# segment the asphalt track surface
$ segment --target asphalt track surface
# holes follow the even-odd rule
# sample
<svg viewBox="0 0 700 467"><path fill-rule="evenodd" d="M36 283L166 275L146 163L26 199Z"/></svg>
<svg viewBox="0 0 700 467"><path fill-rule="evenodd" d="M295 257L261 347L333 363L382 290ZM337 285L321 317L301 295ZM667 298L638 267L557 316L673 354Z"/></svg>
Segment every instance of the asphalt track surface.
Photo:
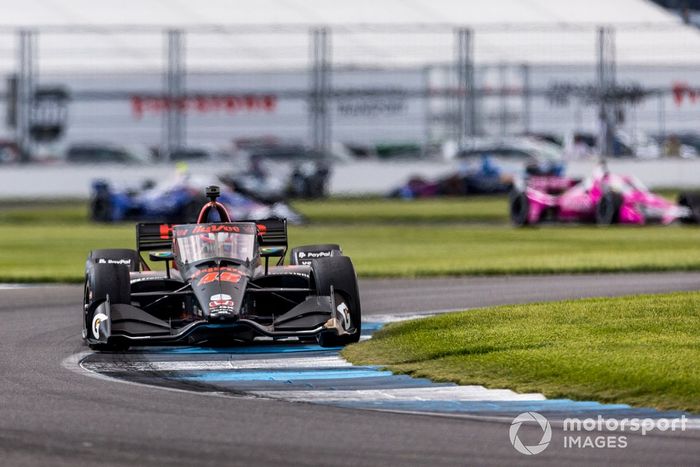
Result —
<svg viewBox="0 0 700 467"><path fill-rule="evenodd" d="M64 360L84 350L79 338L80 286L48 286L0 290L0 465L68 465L73 466L120 465L508 465L529 463L535 465L660 465L697 465L700 458L700 433L696 431L655 433L644 436L628 434L626 449L568 449L553 443L544 453L527 457L515 451L508 438L510 423L481 419L416 415L350 409L231 395L213 396L99 379L65 368ZM645 274L364 281L360 282L365 316L453 310L487 305L679 290L698 290L700 273ZM519 437L540 439L541 429L524 425ZM554 425L555 436L562 430Z"/></svg>

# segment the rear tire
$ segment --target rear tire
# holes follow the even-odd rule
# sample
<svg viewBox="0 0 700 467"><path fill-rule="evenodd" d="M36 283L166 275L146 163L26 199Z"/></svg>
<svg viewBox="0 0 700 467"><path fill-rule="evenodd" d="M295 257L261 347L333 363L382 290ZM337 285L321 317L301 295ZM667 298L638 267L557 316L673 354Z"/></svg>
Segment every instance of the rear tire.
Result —
<svg viewBox="0 0 700 467"><path fill-rule="evenodd" d="M511 193L510 198L510 218L513 225L521 227L529 224L529 215L530 205L526 193L521 191L516 191Z"/></svg>
<svg viewBox="0 0 700 467"><path fill-rule="evenodd" d="M700 222L700 193L692 192L684 192L679 194L678 203L681 206L687 207L691 212L691 218L682 218L681 222L688 224L695 224Z"/></svg>
<svg viewBox="0 0 700 467"><path fill-rule="evenodd" d="M356 274L350 258L343 256L337 256L312 261L311 265L313 272L317 293L321 295L330 295L331 287L333 288L336 306L340 306L343 302L349 310L350 324L353 330L350 334L338 335L333 331L322 331L318 338L319 345L323 347L340 347L359 341L361 333L361 307Z"/></svg>
<svg viewBox="0 0 700 467"><path fill-rule="evenodd" d="M595 215L597 225L610 225L617 224L619 220L620 209L622 205L622 198L619 194L612 192L605 192L596 206Z"/></svg>
<svg viewBox="0 0 700 467"><path fill-rule="evenodd" d="M112 222L112 202L109 196L98 195L91 200L89 209L90 219L96 222Z"/></svg>

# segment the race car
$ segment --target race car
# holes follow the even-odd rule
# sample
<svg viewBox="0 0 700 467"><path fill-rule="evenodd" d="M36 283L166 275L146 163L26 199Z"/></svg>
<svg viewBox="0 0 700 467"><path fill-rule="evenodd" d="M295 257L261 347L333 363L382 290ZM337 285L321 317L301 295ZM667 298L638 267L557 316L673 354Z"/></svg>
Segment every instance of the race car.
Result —
<svg viewBox="0 0 700 467"><path fill-rule="evenodd" d="M465 196L481 194L487 194L508 193L513 187L514 178L512 174L505 173L487 156L481 156L479 164L465 164L455 173L449 174L435 180L428 180L420 176L412 176L406 184L394 189L389 193L389 197L409 199L423 198L441 196Z"/></svg>
<svg viewBox="0 0 700 467"><path fill-rule="evenodd" d="M510 219L515 226L533 225L543 221L555 221L594 222L601 225L622 224L635 224L642 225L654 223L668 224L678 220L695 221L692 211L688 207L673 203L651 192L635 177L611 173L604 167L596 170L590 178L579 182L568 178L542 180L537 178L528 181L524 189L515 189L510 195Z"/></svg>
<svg viewBox="0 0 700 467"><path fill-rule="evenodd" d="M177 224L137 223L136 249L107 249L90 251L86 264L82 328L82 338L94 350L122 350L132 346L157 345L229 345L237 341L251 341L257 337L290 338L316 342L325 347L341 346L358 341L361 333L361 306L356 275L352 262L336 244L300 246L291 250L290 266L283 264L287 249L287 225L284 219L232 222L226 208L217 200L220 194L219 187L207 187L208 200L194 224ZM152 270L142 254L147 252L150 262L165 262L165 270Z"/></svg>
<svg viewBox="0 0 700 467"><path fill-rule="evenodd" d="M220 183L223 187L219 201L226 206L230 214L236 219L262 219L270 217L282 217L294 224L303 223L303 217L282 200L269 201L257 198L250 192L243 192L234 185L228 186L224 184L227 180L218 177L197 175L184 172L179 172L171 179L155 184L148 184L140 189L126 187L120 188L103 180L93 181L90 200L90 218L97 222L118 222L127 220L144 221L161 221L173 223L191 222L195 219L205 199L202 195L199 187Z"/></svg>

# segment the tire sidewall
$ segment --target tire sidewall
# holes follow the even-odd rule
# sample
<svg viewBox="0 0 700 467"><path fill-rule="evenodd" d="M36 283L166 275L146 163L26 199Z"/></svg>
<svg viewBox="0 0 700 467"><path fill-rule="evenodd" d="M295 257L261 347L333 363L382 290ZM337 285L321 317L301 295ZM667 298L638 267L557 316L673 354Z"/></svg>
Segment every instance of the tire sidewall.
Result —
<svg viewBox="0 0 700 467"><path fill-rule="evenodd" d="M612 192L605 192L596 205L596 223L600 225L612 225L618 222L619 218L619 212L621 205L621 201L620 196Z"/></svg>
<svg viewBox="0 0 700 467"><path fill-rule="evenodd" d="M521 191L511 193L510 200L510 217L513 224L517 226L524 226L528 224L529 212L529 201L526 194Z"/></svg>
<svg viewBox="0 0 700 467"><path fill-rule="evenodd" d="M358 341L361 333L361 306L356 274L351 260L345 256L336 256L334 257L312 260L311 266L316 290L319 295L330 295L331 285L336 295L335 300L338 306L338 295L349 308L351 320L355 331L348 336L321 336L329 341L335 340L341 345Z"/></svg>
<svg viewBox="0 0 700 467"><path fill-rule="evenodd" d="M86 278L86 287L85 292L87 304L100 300L105 300L108 295L111 304L130 304L130 289L129 270L127 266L118 264L101 264L93 264L89 267Z"/></svg>

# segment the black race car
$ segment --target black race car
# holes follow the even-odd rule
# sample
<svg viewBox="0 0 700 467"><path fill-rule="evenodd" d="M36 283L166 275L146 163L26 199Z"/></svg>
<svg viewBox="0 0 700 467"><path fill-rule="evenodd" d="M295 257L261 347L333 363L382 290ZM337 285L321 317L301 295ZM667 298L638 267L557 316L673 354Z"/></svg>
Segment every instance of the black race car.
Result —
<svg viewBox="0 0 700 467"><path fill-rule="evenodd" d="M137 246L135 250L123 249L93 250L86 261L82 337L93 350L121 350L137 345L223 345L238 341L250 341L259 336L278 338L297 337L302 340L318 341L321 346L342 346L359 340L361 329L361 309L356 276L351 260L335 244L302 246L291 250L291 265L283 266L287 248L287 227L284 219L270 219L253 222L232 222L224 206L218 202L219 187L207 187L209 200L201 210L197 223L177 225L144 223L137 224ZM165 262L165 270L153 271L142 256L147 251L151 262Z"/></svg>

